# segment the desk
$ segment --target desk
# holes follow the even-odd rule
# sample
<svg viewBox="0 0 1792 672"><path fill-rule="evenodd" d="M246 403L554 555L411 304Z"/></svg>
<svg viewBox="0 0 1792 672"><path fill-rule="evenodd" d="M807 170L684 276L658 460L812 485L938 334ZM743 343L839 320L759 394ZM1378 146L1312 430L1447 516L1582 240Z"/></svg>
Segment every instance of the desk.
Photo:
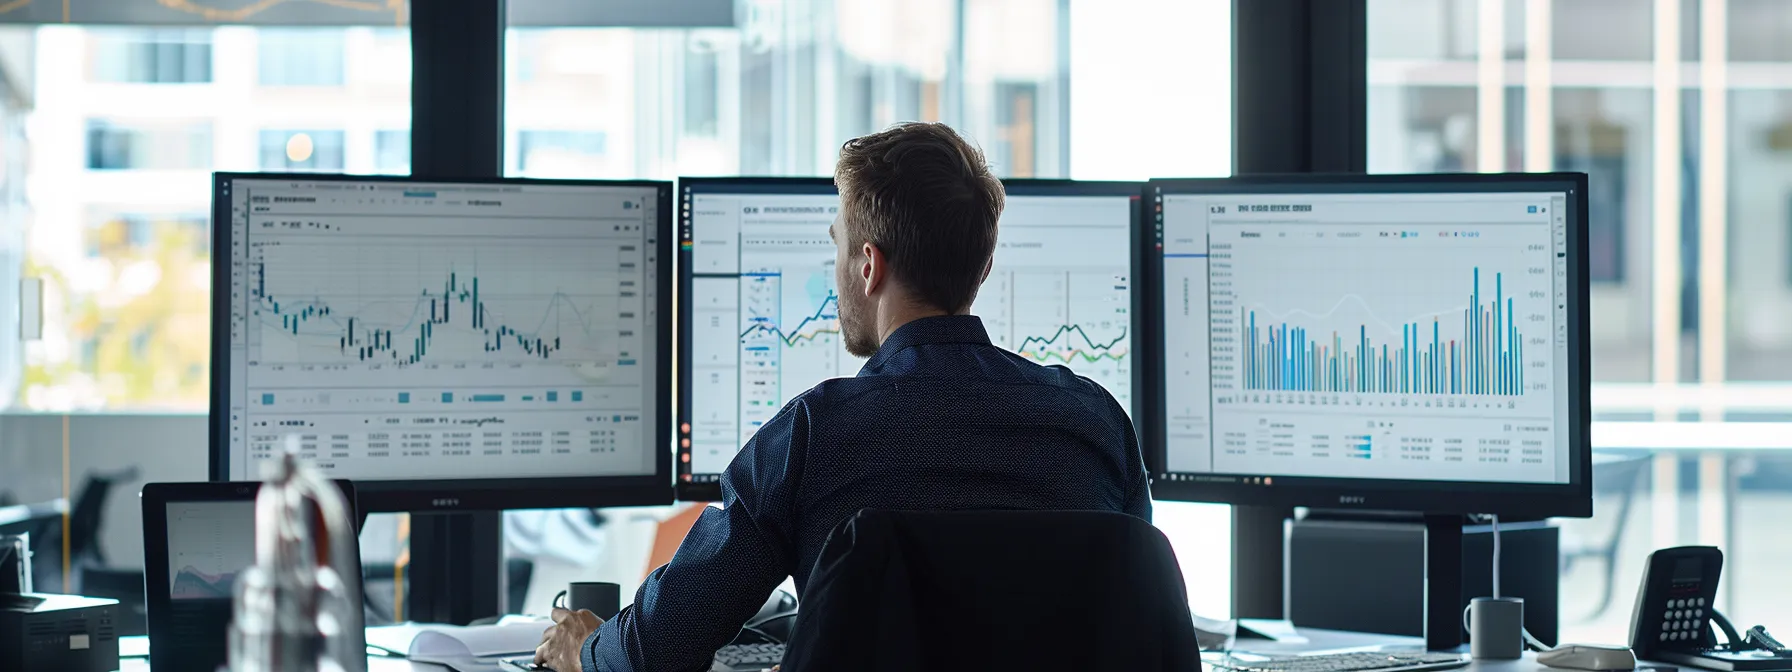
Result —
<svg viewBox="0 0 1792 672"><path fill-rule="evenodd" d="M1308 639L1302 643L1282 643L1257 639L1238 639L1236 646L1237 650L1258 653L1291 653L1304 651L1345 649L1363 647L1402 646L1422 647L1424 639L1420 638L1326 630L1313 628L1301 628L1298 633ZM1495 661L1475 661L1465 668L1459 668L1464 672L1559 672L1555 669L1537 664L1534 653L1526 652L1523 658L1517 660ZM449 672L451 668L438 664L413 662L400 658L381 656L369 656L368 672ZM120 672L149 672L148 659L135 658L122 660ZM1639 670L1679 670L1677 666L1669 664L1639 663Z"/></svg>
<svg viewBox="0 0 1792 672"><path fill-rule="evenodd" d="M68 510L67 500L61 498L45 502L30 504L24 504L0 507L0 528L41 520L60 519Z"/></svg>
<svg viewBox="0 0 1792 672"><path fill-rule="evenodd" d="M1461 672L1562 672L1536 663L1534 654L1527 653L1523 659L1507 661L1475 661L1465 668L1459 668ZM444 672L450 670L447 667L428 663L413 663L402 659L378 657L370 657L368 672ZM124 662L120 672L148 672L149 668L146 659L133 659ZM1642 664L1652 668L1666 670L1678 670L1675 666L1663 664Z"/></svg>
<svg viewBox="0 0 1792 672"><path fill-rule="evenodd" d="M1299 628L1297 632L1308 640L1301 643L1281 643L1258 639L1237 639L1235 645L1236 650L1268 654L1378 647L1406 647L1423 648L1423 638L1384 635L1308 628ZM1544 666L1536 662L1535 653L1527 652L1519 660L1473 661L1468 667L1459 668L1459 672L1570 672ZM1654 670L1675 671L1683 668L1670 664L1640 662L1638 668L1639 672ZM1696 668L1684 668L1701 672L1710 672Z"/></svg>
<svg viewBox="0 0 1792 672"><path fill-rule="evenodd" d="M416 663L400 658L369 656L368 672L451 672L451 668L445 666L427 663ZM120 672L148 672L150 668L147 659L138 658L121 661Z"/></svg>

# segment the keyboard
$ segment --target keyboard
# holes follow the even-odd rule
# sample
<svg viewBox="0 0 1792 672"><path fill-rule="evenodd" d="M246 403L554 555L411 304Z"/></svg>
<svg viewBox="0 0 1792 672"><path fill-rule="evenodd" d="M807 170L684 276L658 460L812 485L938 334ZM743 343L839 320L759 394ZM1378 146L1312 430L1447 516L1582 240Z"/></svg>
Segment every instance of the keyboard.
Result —
<svg viewBox="0 0 1792 672"><path fill-rule="evenodd" d="M1459 654L1416 652L1357 652L1347 653L1281 657L1274 657L1261 660L1245 660L1232 656L1218 656L1205 662L1216 668L1238 672L1421 672L1453 669L1467 666L1470 660Z"/></svg>
<svg viewBox="0 0 1792 672"><path fill-rule="evenodd" d="M742 672L750 670L763 670L779 664L785 655L786 646L782 644L744 644L724 646L715 654L711 672Z"/></svg>

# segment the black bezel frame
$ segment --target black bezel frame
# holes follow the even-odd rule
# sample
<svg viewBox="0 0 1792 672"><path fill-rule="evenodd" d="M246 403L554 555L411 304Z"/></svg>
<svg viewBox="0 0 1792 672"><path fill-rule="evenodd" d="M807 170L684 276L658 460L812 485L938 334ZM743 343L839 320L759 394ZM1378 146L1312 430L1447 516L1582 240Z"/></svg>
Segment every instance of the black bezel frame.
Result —
<svg viewBox="0 0 1792 672"><path fill-rule="evenodd" d="M1526 174L1425 174L1413 175L1297 174L1218 178L1155 179L1146 186L1149 214L1141 228L1153 243L1141 249L1135 274L1143 279L1146 306L1139 314L1149 316L1144 330L1151 342L1141 349L1150 358L1139 368L1148 372L1149 421L1140 421L1154 498L1169 501L1213 502L1237 505L1460 514L1482 513L1525 518L1591 516L1590 365L1587 251L1587 176L1583 173L1534 173ZM1507 189L1568 192L1569 213L1568 260L1569 415L1570 483L1538 484L1291 477L1269 474L1194 474L1199 480L1170 480L1166 471L1165 338L1162 319L1163 283L1161 203L1157 197L1166 194L1298 193L1299 188L1332 189L1365 186L1381 194L1414 191L1496 191ZM1274 485L1246 484L1246 477L1273 476Z"/></svg>
<svg viewBox="0 0 1792 672"><path fill-rule="evenodd" d="M176 641L169 612L172 607L171 587L167 579L171 572L168 536L167 504L178 502L240 502L253 506L262 483L257 481L215 482L148 483L139 494L142 513L144 546L145 608L148 616L146 634L152 643ZM354 481L335 478L334 483L340 488L349 507L357 537L365 514L358 507L358 491ZM172 669L177 662L187 662L175 658L183 647L167 644L150 647L149 662L151 668ZM362 561L358 544L350 549L358 566ZM359 577L354 577L353 586L360 586ZM244 542L254 545L252 538Z"/></svg>
<svg viewBox="0 0 1792 672"><path fill-rule="evenodd" d="M1136 432L1145 409L1145 375L1140 364L1140 307L1144 305L1137 269L1141 266L1145 181L1083 181L1063 179L1016 179L1001 180L1009 195L1035 195L1028 192L1047 192L1051 195L1125 195L1133 198L1132 225L1129 229L1131 282L1131 325L1133 361L1131 411ZM689 325L691 320L692 292L691 251L685 244L692 242L691 213L684 207L690 193L752 193L748 191L730 192L729 188L766 189L772 187L786 187L835 192L833 179L820 177L693 177L678 179L679 223L677 312L679 325ZM686 482L684 478L690 474L689 419L692 415L691 329L682 327L678 330L677 359L677 435L675 481L677 498L682 501L720 501L720 482Z"/></svg>
<svg viewBox="0 0 1792 672"><path fill-rule="evenodd" d="M671 443L672 415L670 400L673 348L657 347L655 361L658 390L649 415L653 431L647 433L648 448L657 456L653 475L547 478L459 479L357 481L360 509L364 512L445 512L545 508L665 505L673 502L671 453L664 448ZM212 183L213 266L211 407L210 428L210 480L228 480L230 272L231 231L229 185L234 180L317 182L374 182L410 184L619 187L654 187L658 195L657 250L657 342L664 344L673 330L673 183L665 181L496 178L422 178L403 176L366 176L337 174L216 172Z"/></svg>

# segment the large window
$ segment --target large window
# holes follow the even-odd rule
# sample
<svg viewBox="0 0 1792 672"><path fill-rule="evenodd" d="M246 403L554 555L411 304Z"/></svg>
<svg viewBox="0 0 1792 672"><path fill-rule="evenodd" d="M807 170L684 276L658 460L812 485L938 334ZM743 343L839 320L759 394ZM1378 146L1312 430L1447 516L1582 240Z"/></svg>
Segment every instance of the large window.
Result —
<svg viewBox="0 0 1792 672"><path fill-rule="evenodd" d="M341 172L344 168L346 152L344 131L335 130L264 130L260 132L259 162L261 170L276 172L287 171Z"/></svg>
<svg viewBox="0 0 1792 672"><path fill-rule="evenodd" d="M376 155L372 172L379 174L408 175L411 171L411 157L410 132L406 130L380 130L375 132L374 151Z"/></svg>
<svg viewBox="0 0 1792 672"><path fill-rule="evenodd" d="M213 129L210 121L167 121L94 119L88 121L86 137L86 167L93 170L135 170L156 169L167 170L202 169L211 164L213 147Z"/></svg>
<svg viewBox="0 0 1792 672"><path fill-rule="evenodd" d="M207 83L212 81L213 54L212 31L203 29L141 29L95 29L90 36L92 58L91 73L93 81L107 83L137 83L156 84Z"/></svg>
<svg viewBox="0 0 1792 672"><path fill-rule="evenodd" d="M1001 176L1067 177L1067 20L1057 3L1001 0L935 0L907 3L872 0L801 0L781 3L743 2L742 25L733 29L651 30L593 29L512 29L508 38L508 92L505 118L518 142L508 169L515 174L666 178L681 175L830 175L839 145L846 140L906 120L947 121L983 146ZM547 169L534 156L552 144L560 147L545 155Z"/></svg>
<svg viewBox="0 0 1792 672"><path fill-rule="evenodd" d="M619 169L608 165L610 158L607 152L608 137L603 131L521 130L515 134L515 160L511 172L528 177L573 177L614 172Z"/></svg>
<svg viewBox="0 0 1792 672"><path fill-rule="evenodd" d="M1771 622L1792 616L1780 593L1783 551L1759 541L1773 536L1792 509L1792 449L1784 423L1792 412L1792 236L1791 85L1786 77L1792 59L1784 38L1792 7L1773 0L1712 0L1662 3L1619 0L1371 0L1368 4L1369 168L1379 172L1569 170L1589 173L1589 218L1595 467L1595 519L1564 523L1563 639L1622 642L1644 555L1653 548L1698 542L1722 546L1728 555L1719 607L1740 623Z"/></svg>
<svg viewBox="0 0 1792 672"><path fill-rule="evenodd" d="M340 31L323 32L300 29L268 29L258 32L258 83L263 86L341 86L345 80L345 35Z"/></svg>
<svg viewBox="0 0 1792 672"><path fill-rule="evenodd" d="M0 85L25 87L0 99L0 277L43 279L46 325L38 341L0 340L1 400L17 411L100 411L74 417L74 475L140 459L141 481L202 479L202 453L161 449L153 462L117 451L202 444L209 368L209 173L217 169L405 174L410 171L410 30L383 14L356 28L84 26L79 2L71 25L51 3L29 3L0 19L46 22L0 28ZM1229 3L1174 0L737 0L731 27L555 28L542 19L509 30L506 55L505 172L536 177L671 178L680 175L828 175L843 141L906 120L948 121L984 148L1001 176L1111 179L1224 174L1229 164ZM557 584L594 578L638 584L668 510L513 512L507 544L535 573L525 607L540 612ZM1178 545L1198 612L1216 617L1227 614L1226 564L1224 508L1163 503L1156 517ZM193 23L249 24L285 13L375 13L340 3L281 3L230 8L165 2L150 9ZM0 496L54 497L55 451L0 451L0 478ZM368 565L392 576L402 557L406 522L388 516L369 523L380 548L363 551ZM107 528L126 539L107 541L115 564L128 567L141 543L128 519ZM575 3L512 0L511 11L547 17ZM401 615L384 588L368 591L393 616ZM94 439L93 421L131 423ZM12 304L14 293L0 291L0 312Z"/></svg>
<svg viewBox="0 0 1792 672"><path fill-rule="evenodd" d="M389 28L173 28L57 26L0 28L0 67L10 74L23 65L5 59L27 55L38 71L20 97L32 101L29 163L16 167L33 185L17 208L3 210L26 242L22 274L44 280L45 331L41 340L25 343L22 374L11 380L19 408L38 410L176 411L203 414L207 405L209 358L210 171L218 170L409 172L409 33ZM0 143L0 156L26 152L22 141ZM364 64L349 72L342 65L348 61Z"/></svg>

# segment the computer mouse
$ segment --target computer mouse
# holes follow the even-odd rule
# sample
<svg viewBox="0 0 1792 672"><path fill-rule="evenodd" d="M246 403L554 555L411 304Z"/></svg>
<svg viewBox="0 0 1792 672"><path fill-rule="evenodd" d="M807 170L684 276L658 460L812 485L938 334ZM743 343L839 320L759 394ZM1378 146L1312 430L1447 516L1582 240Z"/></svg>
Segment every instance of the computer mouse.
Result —
<svg viewBox="0 0 1792 672"><path fill-rule="evenodd" d="M1629 647L1585 644L1565 644L1537 654L1537 660L1540 664L1554 668L1582 670L1601 672L1620 670L1633 670L1636 666L1636 658Z"/></svg>

